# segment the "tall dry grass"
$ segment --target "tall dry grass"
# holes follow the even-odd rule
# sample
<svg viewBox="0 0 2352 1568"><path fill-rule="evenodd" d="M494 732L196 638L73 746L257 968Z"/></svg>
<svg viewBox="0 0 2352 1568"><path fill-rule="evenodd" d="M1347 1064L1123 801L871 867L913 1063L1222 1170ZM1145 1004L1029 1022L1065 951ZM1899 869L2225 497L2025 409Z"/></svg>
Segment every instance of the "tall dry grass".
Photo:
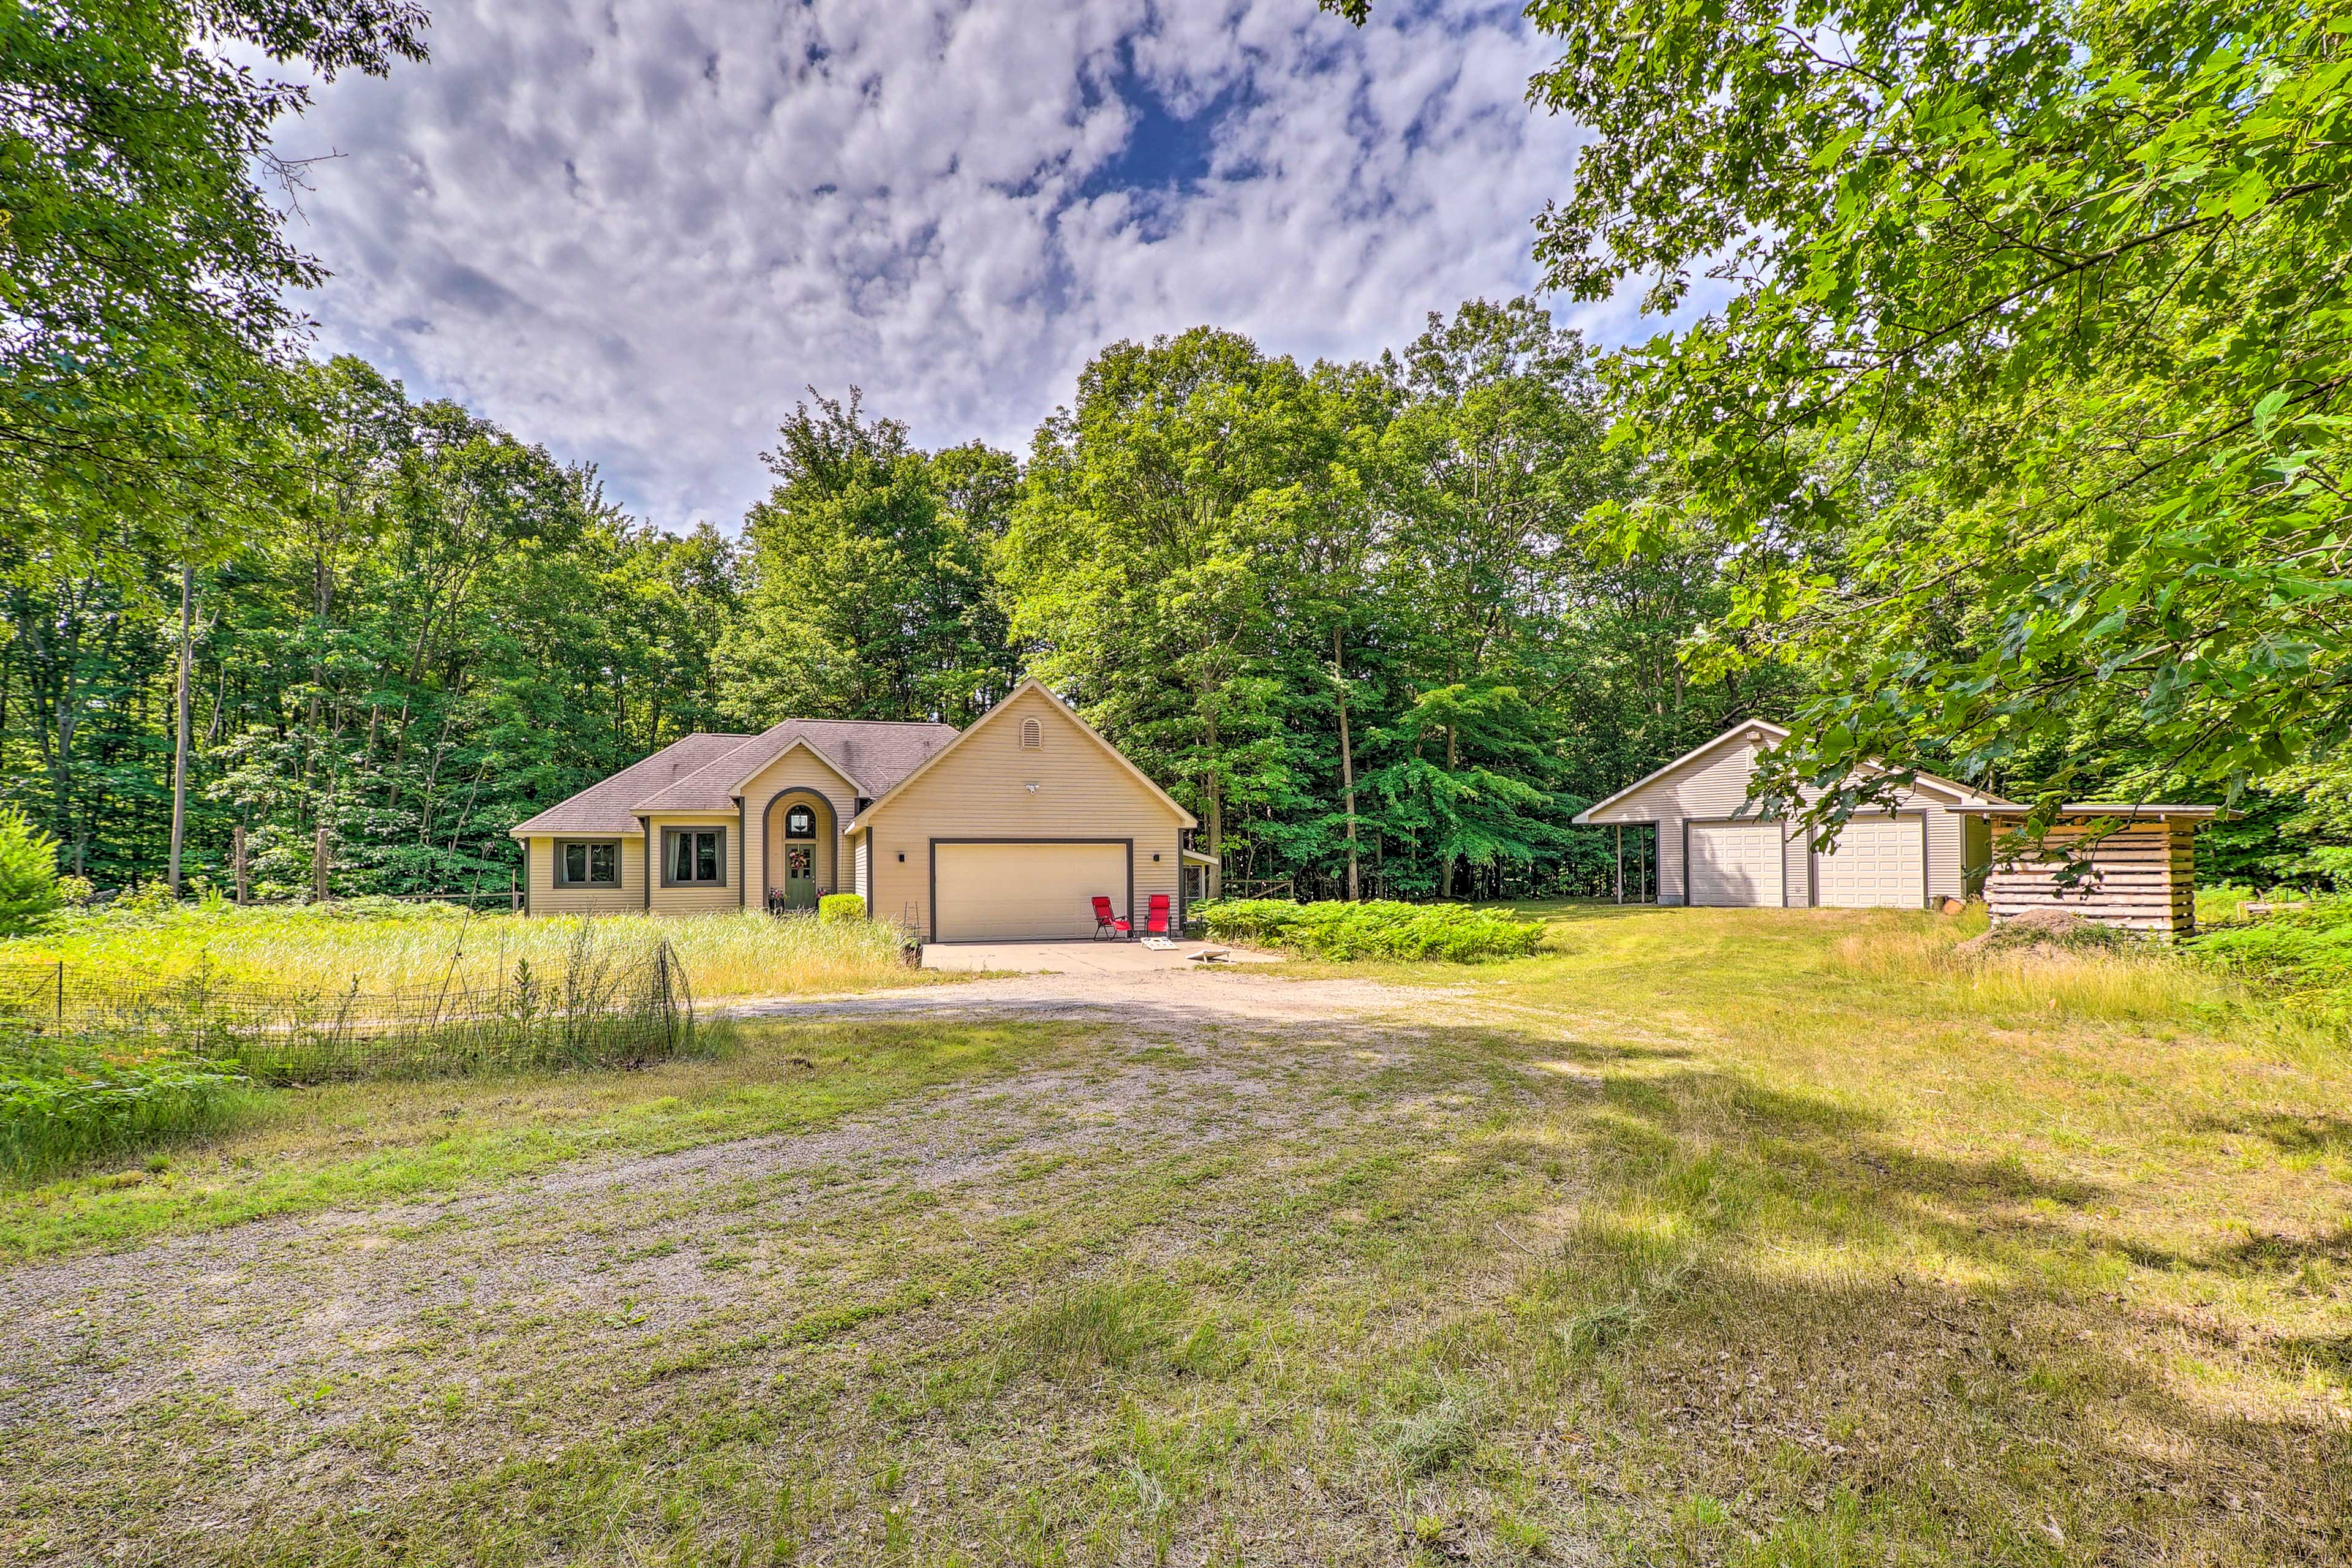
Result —
<svg viewBox="0 0 2352 1568"><path fill-rule="evenodd" d="M491 984L526 960L539 975L562 973L583 918L468 913L452 906L348 905L242 908L214 901L155 913L106 912L74 917L41 938L0 942L0 961L44 961L134 971L153 979L172 979L208 968L223 979L263 981L285 986L377 993L443 986L444 983ZM666 939L683 962L698 1001L864 989L913 981L901 958L904 932L888 921L822 923L812 918L745 913L685 917L616 915L593 917L601 945L628 949Z"/></svg>
<svg viewBox="0 0 2352 1568"><path fill-rule="evenodd" d="M2143 1025L2204 1020L2259 1010L2261 1000L2245 988L2172 951L2150 943L2109 951L2017 950L1974 954L1960 951L1960 943L1985 929L1980 916L1972 921L1891 929L1883 926L1842 936L1831 944L1825 963L1832 971L1905 989L1923 1003L2005 1019L2051 1016Z"/></svg>

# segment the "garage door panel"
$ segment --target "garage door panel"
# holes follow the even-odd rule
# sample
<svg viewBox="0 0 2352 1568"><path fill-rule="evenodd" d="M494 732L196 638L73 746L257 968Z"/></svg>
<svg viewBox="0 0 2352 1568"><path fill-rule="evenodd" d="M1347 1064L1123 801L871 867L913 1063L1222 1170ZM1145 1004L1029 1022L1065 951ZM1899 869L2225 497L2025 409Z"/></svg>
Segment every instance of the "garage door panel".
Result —
<svg viewBox="0 0 2352 1568"><path fill-rule="evenodd" d="M1690 903L1704 907L1778 907L1783 903L1784 866L1780 824L1757 821L1693 822L1687 824L1689 850L1688 895Z"/></svg>
<svg viewBox="0 0 2352 1568"><path fill-rule="evenodd" d="M1925 824L1915 818L1857 818L1844 825L1834 850L1816 856L1815 877L1820 905L1832 908L1918 907L1924 902Z"/></svg>
<svg viewBox="0 0 2352 1568"><path fill-rule="evenodd" d="M1032 842L940 843L934 846L936 886L932 936L938 941L1048 940L1092 936L1096 931L1091 899L1103 895L1121 915L1129 913L1130 847L1123 842Z"/></svg>

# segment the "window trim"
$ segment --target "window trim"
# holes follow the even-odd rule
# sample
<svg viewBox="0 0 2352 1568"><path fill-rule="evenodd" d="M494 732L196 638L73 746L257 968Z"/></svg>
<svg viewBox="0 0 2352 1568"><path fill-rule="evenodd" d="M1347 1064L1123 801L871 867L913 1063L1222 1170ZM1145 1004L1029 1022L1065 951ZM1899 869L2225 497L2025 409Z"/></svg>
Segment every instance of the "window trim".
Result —
<svg viewBox="0 0 2352 1568"><path fill-rule="evenodd" d="M660 873L664 889L723 889L730 884L730 867L725 826L721 825L689 825L662 827ZM714 879L680 880L674 878L674 843L678 837L690 834L712 834L718 838L717 858L719 876Z"/></svg>
<svg viewBox="0 0 2352 1568"><path fill-rule="evenodd" d="M551 886L561 889L585 889L617 890L625 887L624 858L619 839L608 837L562 837L552 840ZM566 850L574 844L584 847L609 847L614 850L613 877L610 881L599 881L593 879L576 881L569 878Z"/></svg>

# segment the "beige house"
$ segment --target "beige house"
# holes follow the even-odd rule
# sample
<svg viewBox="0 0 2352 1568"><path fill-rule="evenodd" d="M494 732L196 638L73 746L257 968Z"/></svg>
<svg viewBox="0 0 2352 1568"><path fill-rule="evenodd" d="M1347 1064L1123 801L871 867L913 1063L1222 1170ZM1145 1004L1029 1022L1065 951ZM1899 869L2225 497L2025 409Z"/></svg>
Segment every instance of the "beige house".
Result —
<svg viewBox="0 0 2352 1568"><path fill-rule="evenodd" d="M1789 735L1778 725L1754 721L1740 723L1575 816L1576 825L1647 829L1654 840L1654 884L1660 903L1722 907L1921 907L1943 897L1969 897L1977 891L1991 856L1984 809L2011 804L1952 781L1922 773L1895 797L1890 810L1858 815L1843 826L1832 851L1816 851L1805 832L1784 820L1758 817L1748 797L1759 753Z"/></svg>
<svg viewBox="0 0 2352 1568"><path fill-rule="evenodd" d="M874 915L901 921L926 941L1079 938L1094 934L1093 897L1108 897L1116 913L1140 921L1152 894L1167 895L1181 924L1184 866L1207 862L1184 845L1195 819L1041 684L1031 679L963 731L944 724L789 720L758 735L692 734L511 829L526 848L527 909L539 913L812 910L826 892L857 892Z"/></svg>

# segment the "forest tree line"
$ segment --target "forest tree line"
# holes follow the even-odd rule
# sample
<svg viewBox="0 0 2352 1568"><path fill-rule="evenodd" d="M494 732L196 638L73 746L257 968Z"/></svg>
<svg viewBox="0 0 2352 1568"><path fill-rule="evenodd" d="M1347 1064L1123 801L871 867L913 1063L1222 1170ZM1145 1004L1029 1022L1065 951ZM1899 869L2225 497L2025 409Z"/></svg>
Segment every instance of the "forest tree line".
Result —
<svg viewBox="0 0 2352 1568"><path fill-rule="evenodd" d="M1566 826L1575 808L1750 711L1787 721L1753 805L1823 835L1926 768L2030 801L2039 827L2071 799L2206 799L2241 813L2204 837L2203 875L2352 885L2352 32L2324 7L2235 0L2150 8L1897 4L1790 20L1780 6L1662 13L1645 0L1546 0L1528 20L1559 53L1530 80L1530 101L1584 128L1572 179L1537 218L1534 258L1554 296L1679 312L1702 277L1727 302L1600 361L1532 304L1472 302L1371 363L1301 365L1213 328L1103 349L1023 454L918 447L848 392L782 417L772 491L734 535L669 536L622 513L582 468L352 362L304 359L298 301L322 271L288 241L271 132L320 81L423 61L426 16L409 0L195 0L152 8L0 8L0 794L57 835L67 866L106 884L217 865L240 827L263 881L299 887L322 826L347 889L450 890L502 875L518 818L688 731L801 715L970 720L1024 670L1043 676L1197 813L1232 877L1409 896L1593 889L1602 845ZM299 66L292 82L234 63L236 51ZM1360 23L1374 0L1322 0Z"/></svg>
<svg viewBox="0 0 2352 1568"><path fill-rule="evenodd" d="M189 741L184 870L218 884L238 828L263 891L307 889L322 826L338 892L503 889L518 858L505 830L545 805L694 730L755 731L787 716L971 721L1029 672L1045 679L1194 811L1231 877L1363 896L1599 890L1614 846L1568 825L1575 811L1775 696L1743 674L1692 680L1677 648L1727 602L1723 565L1701 551L1625 561L1594 550L1583 520L1596 504L1636 496L1640 472L1605 440L1612 419L1585 345L1530 301L1470 303L1377 363L1303 366L1216 329L1104 349L1021 458L974 443L926 452L853 393L793 408L766 458L775 482L734 538L707 525L682 538L633 521L604 497L592 468L562 463L452 403L413 401L399 384L351 358L291 370L265 448L272 496L210 549L173 561L136 530L49 543L4 574L9 637L0 647L0 752L7 796L58 838L64 868L110 887L163 876L169 854L184 596Z"/></svg>

